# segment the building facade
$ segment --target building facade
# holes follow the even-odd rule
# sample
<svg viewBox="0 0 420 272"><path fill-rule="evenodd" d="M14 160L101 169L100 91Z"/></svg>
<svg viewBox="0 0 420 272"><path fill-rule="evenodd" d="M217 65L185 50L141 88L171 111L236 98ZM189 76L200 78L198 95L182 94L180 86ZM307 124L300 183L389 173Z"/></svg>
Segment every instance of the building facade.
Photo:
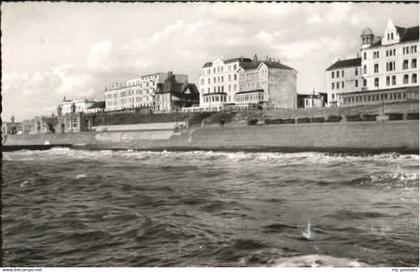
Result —
<svg viewBox="0 0 420 272"><path fill-rule="evenodd" d="M327 98L327 105L330 107L334 107L339 106L338 94L352 92L356 92L361 91L363 82L361 74L361 58L355 57L356 58L341 59L337 60L330 66L326 70L326 88L328 97Z"/></svg>
<svg viewBox="0 0 420 272"><path fill-rule="evenodd" d="M180 112L183 108L187 108L199 105L199 92L195 84L178 82L173 74L166 79L164 83L158 83L156 93L154 99L154 111L160 113Z"/></svg>
<svg viewBox="0 0 420 272"><path fill-rule="evenodd" d="M236 58L225 60L218 59L212 62L208 62L203 66L201 75L199 79L200 103L200 107L210 111L221 110L224 105L229 105L236 104L246 106L246 105L263 104L274 107L295 108L296 104L295 98L296 94L296 70L283 64L273 59L259 60L256 55L254 59L246 58Z"/></svg>
<svg viewBox="0 0 420 272"><path fill-rule="evenodd" d="M363 31L361 36L362 40L361 52L362 62L362 74L364 81L363 87L365 90L393 89L403 87L418 86L418 82L419 70L418 63L419 31L419 26L409 27L407 28L394 25L393 21L389 19L383 33L383 37L376 37L371 29L367 28Z"/></svg>
<svg viewBox="0 0 420 272"><path fill-rule="evenodd" d="M61 107L62 114L64 114L74 112L79 112L86 113L88 108L95 104L95 102L96 101L85 98L81 98L70 100L69 100L64 97L62 103L60 103L59 107Z"/></svg>
<svg viewBox="0 0 420 272"><path fill-rule="evenodd" d="M111 87L105 89L105 111L111 111L135 108L154 108L154 98L158 83L162 83L173 73L169 73L158 73L142 76L138 78L129 80L122 84L118 82L114 83ZM173 74L178 82L186 83L188 80L188 76L184 74Z"/></svg>

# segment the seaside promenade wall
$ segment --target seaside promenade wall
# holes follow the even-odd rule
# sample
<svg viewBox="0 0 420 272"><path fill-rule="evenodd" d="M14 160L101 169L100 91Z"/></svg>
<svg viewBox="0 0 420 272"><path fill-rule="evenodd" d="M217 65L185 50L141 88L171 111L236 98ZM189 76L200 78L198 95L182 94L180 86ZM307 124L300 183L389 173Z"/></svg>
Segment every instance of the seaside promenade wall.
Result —
<svg viewBox="0 0 420 272"><path fill-rule="evenodd" d="M177 133L171 130L159 131L111 131L96 133L28 135L9 135L6 141L6 145L29 145L44 144L45 140L52 144L68 144L85 145L97 148L122 148L168 150L188 150L193 149L226 150L299 151L314 151L359 152L363 151L370 152L397 152L418 153L419 145L419 120L403 120L401 121L388 121L324 123L290 124L282 124L255 126L242 126L238 127L226 126L217 126L187 129Z"/></svg>

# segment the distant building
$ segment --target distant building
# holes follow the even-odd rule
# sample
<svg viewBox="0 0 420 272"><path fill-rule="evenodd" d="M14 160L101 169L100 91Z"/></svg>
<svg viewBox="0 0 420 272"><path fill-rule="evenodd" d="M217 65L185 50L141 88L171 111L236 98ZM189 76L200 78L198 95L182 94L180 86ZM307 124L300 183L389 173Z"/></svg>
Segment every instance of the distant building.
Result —
<svg viewBox="0 0 420 272"><path fill-rule="evenodd" d="M170 73L164 83L158 83L154 99L154 112L173 112L182 111L182 108L186 108L194 106L198 106L199 102L199 93L196 85L184 82L178 82L173 74Z"/></svg>
<svg viewBox="0 0 420 272"><path fill-rule="evenodd" d="M10 135L19 134L23 133L22 123L18 122L15 122L14 116L12 116L10 122L2 122L1 131L3 136L4 135Z"/></svg>
<svg viewBox="0 0 420 272"><path fill-rule="evenodd" d="M59 106L61 107L62 114L64 114L74 112L79 112L86 113L88 108L94 104L95 104L95 101L86 98L82 98L70 100L64 97L63 101L61 102Z"/></svg>
<svg viewBox="0 0 420 272"><path fill-rule="evenodd" d="M383 37L375 37L373 31L369 28L364 29L361 35L362 43L361 48L362 64L362 74L364 81L363 86L363 90L370 90L393 89L401 87L418 86L418 82L419 70L417 56L418 58L419 34L419 26L407 27L402 27L394 25L392 20L389 19L383 33Z"/></svg>
<svg viewBox="0 0 420 272"><path fill-rule="evenodd" d="M105 101L97 101L88 108L86 109L86 113L94 113L103 112L105 109Z"/></svg>
<svg viewBox="0 0 420 272"><path fill-rule="evenodd" d="M300 108L321 108L326 106L327 98L327 93L316 93L318 94L312 93L314 94L297 94L297 107Z"/></svg>
<svg viewBox="0 0 420 272"><path fill-rule="evenodd" d="M38 116L33 118L33 129L32 134L44 134L55 133L56 128L57 124L57 118L55 117Z"/></svg>
<svg viewBox="0 0 420 272"><path fill-rule="evenodd" d="M283 64L276 60L267 58L265 61L258 60L257 56L252 59L242 57L225 60L218 59L212 62L208 62L203 66L201 75L199 79L200 103L200 107L210 111L221 110L225 104L236 104L245 106L247 105L264 104L269 106L287 108L296 108L296 103L295 99L296 91L296 70Z"/></svg>
<svg viewBox="0 0 420 272"><path fill-rule="evenodd" d="M113 84L110 88L105 88L105 111L111 111L135 108L145 108L147 107L152 109L154 106L154 97L158 83L163 83L168 77L168 73L154 73L156 74L145 75L138 78L129 80L122 84L118 82ZM184 74L174 74L176 81L186 83L188 80L188 76Z"/></svg>
<svg viewBox="0 0 420 272"><path fill-rule="evenodd" d="M330 66L326 70L326 88L328 96L328 106L331 107L339 106L337 94L361 91L362 84L361 69L361 57L355 57L357 58L340 59L335 62Z"/></svg>

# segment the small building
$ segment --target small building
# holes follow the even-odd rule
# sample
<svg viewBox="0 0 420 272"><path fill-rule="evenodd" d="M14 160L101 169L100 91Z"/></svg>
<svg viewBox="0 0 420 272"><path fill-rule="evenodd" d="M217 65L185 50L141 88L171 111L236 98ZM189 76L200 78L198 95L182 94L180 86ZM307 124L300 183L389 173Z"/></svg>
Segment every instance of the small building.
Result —
<svg viewBox="0 0 420 272"><path fill-rule="evenodd" d="M322 92L315 94L316 93L310 94L298 94L297 97L297 107L300 108L321 108L326 106L327 100L327 93L321 93Z"/></svg>
<svg viewBox="0 0 420 272"><path fill-rule="evenodd" d="M186 108L194 106L198 106L199 102L199 92L195 84L184 82L178 82L175 77L172 73L168 73L168 78L162 83L158 83L156 91L154 98L154 111L159 113L168 112L175 112L180 111L184 108Z"/></svg>

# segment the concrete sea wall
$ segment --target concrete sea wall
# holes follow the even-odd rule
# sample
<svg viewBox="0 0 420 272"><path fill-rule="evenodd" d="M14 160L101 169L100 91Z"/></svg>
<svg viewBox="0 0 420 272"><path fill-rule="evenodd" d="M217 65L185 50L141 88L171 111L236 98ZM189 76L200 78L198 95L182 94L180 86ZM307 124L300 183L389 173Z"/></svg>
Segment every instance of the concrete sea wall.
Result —
<svg viewBox="0 0 420 272"><path fill-rule="evenodd" d="M372 152L393 152L418 153L419 147L419 120L404 120L400 121L377 122L379 121L365 122L327 123L281 124L256 126L230 127L218 126L187 129L177 133L171 130L151 131L114 131L56 135L52 134L40 135L9 135L6 141L5 145L18 145L43 144L46 140L51 144L69 144L84 145L94 148L124 148L162 150L186 150L195 149L218 150L234 150L297 151Z"/></svg>

